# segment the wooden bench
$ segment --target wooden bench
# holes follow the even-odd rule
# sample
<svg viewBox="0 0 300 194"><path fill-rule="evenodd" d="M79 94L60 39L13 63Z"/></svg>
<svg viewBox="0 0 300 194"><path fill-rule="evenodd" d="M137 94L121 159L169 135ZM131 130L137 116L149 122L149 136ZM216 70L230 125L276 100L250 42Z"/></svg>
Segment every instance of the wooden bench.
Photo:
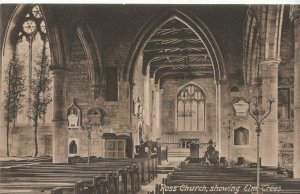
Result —
<svg viewBox="0 0 300 194"><path fill-rule="evenodd" d="M37 192L43 193L47 192L50 193L51 188L53 193L81 193L79 194L88 193L135 193L139 188L140 181L138 180L139 170L136 165L137 164L127 165L131 162L126 163L122 162L113 162L111 161L107 163L95 163L88 167L82 164L80 165L59 165L48 163L40 163L39 165L29 166L20 166L3 169L1 169L1 188L6 190L21 189L26 190L27 188L28 193Z"/></svg>
<svg viewBox="0 0 300 194"><path fill-rule="evenodd" d="M202 166L198 163L192 163L182 162L180 166L171 173L163 180L162 184L157 184L154 192L148 194L169 194L181 194L185 193L194 194L208 193L221 194L233 194L238 188L238 193L247 194L255 193L256 192L252 189L256 187L256 169L243 167L235 168L227 168L219 166ZM261 185L267 185L271 187L265 186L263 193L270 194L293 194L300 193L300 181L295 179L287 178L282 175L277 174L275 169L266 169L262 168L260 176L261 181ZM196 191L186 191L184 187L193 189ZM271 189L276 188L281 190L276 192ZM201 190L205 186L207 190ZM250 188L246 188L247 184Z"/></svg>

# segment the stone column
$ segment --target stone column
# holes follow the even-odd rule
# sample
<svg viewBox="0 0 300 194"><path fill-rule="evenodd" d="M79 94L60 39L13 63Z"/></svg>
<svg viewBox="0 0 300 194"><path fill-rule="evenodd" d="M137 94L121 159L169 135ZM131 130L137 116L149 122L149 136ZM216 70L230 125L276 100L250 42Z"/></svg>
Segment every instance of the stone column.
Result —
<svg viewBox="0 0 300 194"><path fill-rule="evenodd" d="M68 133L66 116L65 97L65 90L64 86L65 80L65 71L63 68L55 66L56 67L52 67L53 71L53 163L68 163Z"/></svg>
<svg viewBox="0 0 300 194"><path fill-rule="evenodd" d="M144 109L144 114L143 112L144 118L144 128L146 136L148 135L149 137L150 133L150 82L149 69L148 67L146 76L144 76L144 103L143 101Z"/></svg>
<svg viewBox="0 0 300 194"><path fill-rule="evenodd" d="M300 36L300 6L298 5L293 5L291 8L292 17L294 24L294 40L295 44L294 57L294 159L293 157L294 165L293 163L294 178L300 178L300 88Z"/></svg>
<svg viewBox="0 0 300 194"><path fill-rule="evenodd" d="M221 90L221 84L219 83L215 83L216 89L216 129L216 148L219 153L219 157L221 157L225 154L223 154L223 150L221 144L222 146L222 129L221 122L222 124L221 117L221 99L222 95Z"/></svg>
<svg viewBox="0 0 300 194"><path fill-rule="evenodd" d="M154 116L155 114L154 121L154 127L155 133L154 131L155 139L158 138L162 137L161 136L160 121L160 90L158 85L155 86L154 98L156 99L154 99L155 105L154 103L155 109L155 111Z"/></svg>
<svg viewBox="0 0 300 194"><path fill-rule="evenodd" d="M264 121L262 126L262 130L260 138L260 154L263 166L278 166L278 66L280 62L279 60L268 60L261 62L260 67L263 81L262 86L263 106L267 107L266 98L271 98L276 101L272 104L272 109L270 114Z"/></svg>

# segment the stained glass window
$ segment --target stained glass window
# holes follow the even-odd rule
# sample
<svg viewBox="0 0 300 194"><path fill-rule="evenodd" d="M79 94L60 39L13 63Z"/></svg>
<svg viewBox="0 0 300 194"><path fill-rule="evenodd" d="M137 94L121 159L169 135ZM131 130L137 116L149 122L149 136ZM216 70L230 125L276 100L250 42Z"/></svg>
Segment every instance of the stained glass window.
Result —
<svg viewBox="0 0 300 194"><path fill-rule="evenodd" d="M204 131L205 129L205 95L201 89L197 86L193 84L189 84L180 90L177 95L177 130L180 131Z"/></svg>
<svg viewBox="0 0 300 194"><path fill-rule="evenodd" d="M34 68L36 67L38 60L42 57L43 53L49 61L49 64L51 64L51 59L49 41L48 39L46 23L44 19L44 16L39 5L34 5L29 7L27 13L18 21L20 22L17 27L18 29L16 36L16 40L15 50L16 56L19 60L25 67L25 74L26 78L25 81L25 85L26 91L24 100L27 101L23 103L24 107L22 111L18 115L16 123L19 124L29 124L29 120L27 116L32 97L32 93L31 89L30 84L34 75ZM41 122L44 123L50 123L52 119L51 115L52 109L52 105L50 104L47 109L47 112ZM42 52L44 48L45 52ZM52 84L50 87L52 88Z"/></svg>

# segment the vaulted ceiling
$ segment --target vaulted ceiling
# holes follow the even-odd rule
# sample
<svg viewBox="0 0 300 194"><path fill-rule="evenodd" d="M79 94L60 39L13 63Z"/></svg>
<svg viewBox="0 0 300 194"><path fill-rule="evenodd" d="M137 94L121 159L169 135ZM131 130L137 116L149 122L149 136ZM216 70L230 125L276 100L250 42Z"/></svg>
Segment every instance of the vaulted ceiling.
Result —
<svg viewBox="0 0 300 194"><path fill-rule="evenodd" d="M212 62L209 54L203 42L190 28L180 21L176 19L173 19L161 27L151 38L144 49L144 64L150 64L150 77L155 79L155 83L158 83L160 79L175 78L205 78L207 77L214 78L214 72Z"/></svg>

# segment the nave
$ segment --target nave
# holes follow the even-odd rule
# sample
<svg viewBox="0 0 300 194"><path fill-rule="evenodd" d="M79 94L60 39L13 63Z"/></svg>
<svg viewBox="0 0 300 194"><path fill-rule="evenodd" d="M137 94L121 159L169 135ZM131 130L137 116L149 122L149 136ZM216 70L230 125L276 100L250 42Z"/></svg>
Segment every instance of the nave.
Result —
<svg viewBox="0 0 300 194"><path fill-rule="evenodd" d="M221 193L231 192L248 193L255 192L254 186L259 180L255 167L260 165L262 183L270 181L282 188L275 188L262 192L297 193L300 172L300 5L234 5L230 6L190 5L167 6L153 5L103 5L8 4L1 5L0 54L0 157L4 159L1 163L1 193L122 193L153 192L157 194L169 192L188 192L179 190L171 191L178 183L194 186L202 192ZM178 159L171 165L172 156Z"/></svg>

